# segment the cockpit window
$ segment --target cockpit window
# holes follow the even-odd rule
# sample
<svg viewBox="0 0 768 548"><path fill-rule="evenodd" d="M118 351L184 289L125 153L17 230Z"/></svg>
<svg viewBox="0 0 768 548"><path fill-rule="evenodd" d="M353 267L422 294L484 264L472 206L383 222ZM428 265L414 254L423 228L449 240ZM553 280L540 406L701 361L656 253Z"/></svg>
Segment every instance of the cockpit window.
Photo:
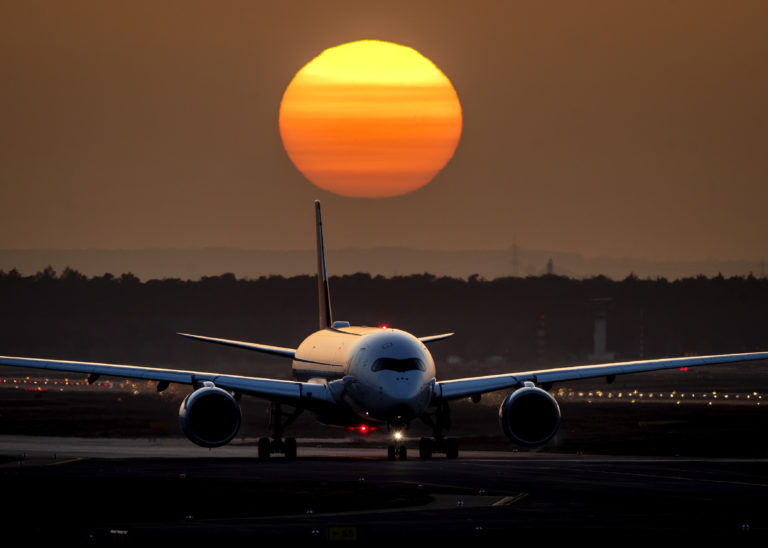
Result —
<svg viewBox="0 0 768 548"><path fill-rule="evenodd" d="M414 370L426 371L426 367L423 361L417 358L396 359L394 358L379 358L371 365L371 371L375 372L383 370L386 370L398 372L404 372Z"/></svg>

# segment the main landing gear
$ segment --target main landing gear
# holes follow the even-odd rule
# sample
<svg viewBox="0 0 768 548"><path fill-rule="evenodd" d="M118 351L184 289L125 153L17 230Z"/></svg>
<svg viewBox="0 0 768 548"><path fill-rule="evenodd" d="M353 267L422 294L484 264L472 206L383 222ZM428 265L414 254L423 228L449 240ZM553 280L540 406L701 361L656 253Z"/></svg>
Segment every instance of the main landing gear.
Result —
<svg viewBox="0 0 768 548"><path fill-rule="evenodd" d="M419 455L421 459L431 459L434 453L444 453L446 458L453 459L458 458L459 450L458 439L450 437L446 438L432 438L424 437L420 439L419 446Z"/></svg>
<svg viewBox="0 0 768 548"><path fill-rule="evenodd" d="M268 460L272 454L279 453L283 453L286 459L295 459L297 455L297 443L295 438L283 438L284 431L304 410L296 408L292 413L283 413L280 403L271 403L268 414L269 418L269 427L272 432L272 439L265 437L260 438L258 442L258 458L261 460Z"/></svg>
<svg viewBox="0 0 768 548"><path fill-rule="evenodd" d="M419 455L421 459L431 459L434 453L445 453L446 458L453 459L458 458L459 450L458 439L450 437L446 438L442 435L444 430L450 430L451 421L449 408L447 404L443 403L432 413L426 414L421 417L422 421L433 429L434 438L421 438L419 445Z"/></svg>

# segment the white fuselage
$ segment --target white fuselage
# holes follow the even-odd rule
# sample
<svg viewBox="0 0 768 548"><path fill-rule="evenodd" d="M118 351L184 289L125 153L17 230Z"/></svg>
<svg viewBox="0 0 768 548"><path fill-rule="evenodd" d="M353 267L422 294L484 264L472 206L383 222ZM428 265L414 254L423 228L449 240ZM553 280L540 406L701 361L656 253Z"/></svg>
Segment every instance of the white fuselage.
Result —
<svg viewBox="0 0 768 548"><path fill-rule="evenodd" d="M296 350L293 366L293 373L297 380L304 382L323 382L342 381L332 384L339 387L334 391L340 403L365 422L403 424L423 414L429 405L435 380L435 368L433 358L424 344L411 334L400 330L385 328L355 327L343 327L338 329L332 328L317 331L305 339Z"/></svg>

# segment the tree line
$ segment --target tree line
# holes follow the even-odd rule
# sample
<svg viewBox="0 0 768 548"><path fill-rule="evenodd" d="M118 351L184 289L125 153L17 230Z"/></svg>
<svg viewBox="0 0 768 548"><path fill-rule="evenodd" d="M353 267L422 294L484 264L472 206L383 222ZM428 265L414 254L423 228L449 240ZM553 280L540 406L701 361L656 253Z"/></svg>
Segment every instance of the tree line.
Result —
<svg viewBox="0 0 768 548"><path fill-rule="evenodd" d="M743 352L768 349L768 279L752 277L699 277L676 280L627 278L618 282L601 276L581 280L554 275L484 279L477 276L461 279L423 274L387 278L360 273L330 278L334 320L349 320L353 325L392 326L420 336L454 331L455 337L430 346L438 362L449 363L495 359L508 364L568 364L585 362L592 351L596 299L607 299L607 347L620 360L696 354ZM191 342L174 335L179 331L293 347L317 327L316 280L311 276L273 276L242 280L229 273L193 281L169 278L143 281L129 273L116 276L109 274L89 278L69 268L58 274L50 268L33 275L0 271L0 354L208 369L233 363L255 374L248 364L275 359L241 351Z"/></svg>

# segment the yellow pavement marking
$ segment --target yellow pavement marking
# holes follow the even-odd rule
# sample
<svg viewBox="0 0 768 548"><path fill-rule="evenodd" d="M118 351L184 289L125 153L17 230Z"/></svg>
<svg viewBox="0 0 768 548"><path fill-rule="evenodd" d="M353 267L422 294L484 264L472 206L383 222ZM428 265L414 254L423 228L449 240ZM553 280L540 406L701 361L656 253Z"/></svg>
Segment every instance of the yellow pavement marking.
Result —
<svg viewBox="0 0 768 548"><path fill-rule="evenodd" d="M518 493L520 494L505 497L491 505L495 507L502 506L509 506L527 497L529 493Z"/></svg>
<svg viewBox="0 0 768 548"><path fill-rule="evenodd" d="M66 459L66 460L58 461L45 465L47 466L54 466L71 463L86 460L88 460L84 457L75 457L77 458Z"/></svg>

